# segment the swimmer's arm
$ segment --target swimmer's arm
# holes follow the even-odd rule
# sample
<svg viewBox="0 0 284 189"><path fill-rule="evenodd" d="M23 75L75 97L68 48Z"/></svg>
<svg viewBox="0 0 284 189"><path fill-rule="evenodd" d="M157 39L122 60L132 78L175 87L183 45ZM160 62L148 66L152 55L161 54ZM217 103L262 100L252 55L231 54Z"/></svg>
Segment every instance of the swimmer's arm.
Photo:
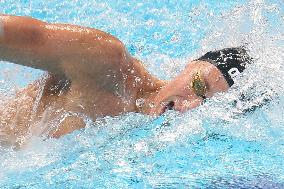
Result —
<svg viewBox="0 0 284 189"><path fill-rule="evenodd" d="M55 67L58 65L58 61L54 57L51 65L51 57L48 57L47 52L42 52L45 42L46 37L44 33L44 27L46 23L42 22L38 20L27 17L23 17L4 15L0 15L0 60L7 61L18 64L48 71L55 72L61 72Z"/></svg>
<svg viewBox="0 0 284 189"><path fill-rule="evenodd" d="M126 66L129 61L128 54L123 44L116 38L104 32L94 29L72 25L64 24L51 24L27 17L0 15L0 60L7 61L22 65L27 66L57 74L63 74L71 79L75 79L83 77L91 77L99 80L104 76L113 72L118 72L122 70L121 67Z"/></svg>

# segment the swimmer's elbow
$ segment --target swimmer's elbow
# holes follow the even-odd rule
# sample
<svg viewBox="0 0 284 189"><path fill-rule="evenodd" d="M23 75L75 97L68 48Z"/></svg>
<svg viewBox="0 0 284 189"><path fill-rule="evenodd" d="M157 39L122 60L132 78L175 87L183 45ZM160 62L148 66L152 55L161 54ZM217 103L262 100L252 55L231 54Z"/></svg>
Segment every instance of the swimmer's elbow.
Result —
<svg viewBox="0 0 284 189"><path fill-rule="evenodd" d="M114 37L110 37L110 39L111 43L109 47L111 49L108 52L110 53L109 57L113 57L113 63L122 65L121 64L125 65L130 56L124 44L118 39Z"/></svg>
<svg viewBox="0 0 284 189"><path fill-rule="evenodd" d="M100 33L99 40L95 34L91 39L91 41L88 45L87 48L80 48L80 50L76 51L76 54L80 53L80 56L84 55L84 58L88 57L90 61L88 62L91 62L96 65L97 64L101 64L111 66L117 67L120 66L125 63L125 59L128 57L128 53L125 46L120 40L113 36L109 34L105 33Z"/></svg>

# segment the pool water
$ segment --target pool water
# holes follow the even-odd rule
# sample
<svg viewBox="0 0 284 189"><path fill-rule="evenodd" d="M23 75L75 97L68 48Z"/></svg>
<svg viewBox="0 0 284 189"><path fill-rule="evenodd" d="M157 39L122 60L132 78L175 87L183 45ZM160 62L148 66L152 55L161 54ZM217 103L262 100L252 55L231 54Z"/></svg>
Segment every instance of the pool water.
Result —
<svg viewBox="0 0 284 189"><path fill-rule="evenodd" d="M183 114L171 111L157 118L150 117L135 113L126 114L115 117L108 117L88 122L86 129L76 131L59 139L46 139L33 137L25 147L16 151L7 147L0 147L0 188L284 188L284 93L283 89L284 79L283 59L284 3L278 0L255 0L251 1L241 0L225 0L216 2L208 0L197 1L173 0L147 1L143 2L135 0L128 2L110 0L106 1L68 1L50 0L46 1L30 0L0 0L0 12L8 14L26 15L51 22L64 22L93 27L109 32L123 41L132 55L142 60L149 71L162 79L171 79L180 72L188 62L210 50L233 46L246 45L251 56L255 58L255 63L245 71L242 78L225 94L218 94L198 108ZM1 61L0 69L1 93L12 96L15 90L38 78L43 72ZM245 98L239 99L240 94L245 94ZM253 111L246 111L262 104Z"/></svg>

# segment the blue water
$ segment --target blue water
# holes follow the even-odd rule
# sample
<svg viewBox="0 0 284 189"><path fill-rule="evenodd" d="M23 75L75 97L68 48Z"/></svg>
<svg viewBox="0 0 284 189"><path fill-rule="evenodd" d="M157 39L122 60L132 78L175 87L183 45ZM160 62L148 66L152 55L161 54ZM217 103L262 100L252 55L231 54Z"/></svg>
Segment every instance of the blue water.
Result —
<svg viewBox="0 0 284 189"><path fill-rule="evenodd" d="M106 1L51 1L1 0L0 5L0 12L9 14L26 15L51 22L64 22L94 27L113 34L123 41L132 55L142 60L151 73L165 79L173 78L191 60L209 50L225 47L246 44L252 56L257 58L255 65L245 73L243 78L226 94L220 94L204 103L201 107L183 114L171 111L156 119L143 115L132 113L118 116L113 118L109 117L89 122L86 129L74 132L59 139L32 138L25 147L17 151L4 147L0 147L0 188L284 188L284 92L282 88L284 83L283 62L284 54L283 49L283 12L284 6L282 1L272 0L268 1L260 0L256 1L234 0L213 1L209 0L196 1L192 0L152 1L141 2L135 0L128 2L110 0ZM1 89L4 93L9 89L17 89L38 78L43 72L7 63L1 62ZM273 99L269 103L247 114L240 113L244 108L259 104L264 97ZM237 97L240 92L246 93L252 101L242 102Z"/></svg>

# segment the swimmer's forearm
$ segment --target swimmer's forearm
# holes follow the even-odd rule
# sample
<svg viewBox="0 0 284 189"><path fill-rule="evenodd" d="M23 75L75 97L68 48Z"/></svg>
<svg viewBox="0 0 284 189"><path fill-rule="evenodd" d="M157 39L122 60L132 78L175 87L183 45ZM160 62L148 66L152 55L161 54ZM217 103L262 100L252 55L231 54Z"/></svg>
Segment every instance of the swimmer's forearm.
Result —
<svg viewBox="0 0 284 189"><path fill-rule="evenodd" d="M49 71L48 69L52 68L49 64L45 65L44 63L48 62L47 56L41 53L41 49L44 45L46 36L44 34L44 28L46 23L40 21L29 17L24 17L4 15L0 15L0 27L1 31L0 36L0 60L12 62L18 64L35 68ZM53 68L54 72L56 70Z"/></svg>
<svg viewBox="0 0 284 189"><path fill-rule="evenodd" d="M28 17L11 16L7 15L0 15L0 44L2 47L6 46L10 48L25 47L32 47L34 44L42 42L44 40L42 34L44 29L45 23L41 21Z"/></svg>
<svg viewBox="0 0 284 189"><path fill-rule="evenodd" d="M51 24L28 17L12 16L0 16L0 22L2 26L3 33L0 39L0 60L7 61L47 71L53 73L57 73L64 74L71 79L74 78L81 78L82 76L99 77L101 75L106 75L110 72L120 72L121 68L127 66L127 62L130 62L128 54L122 42L113 36L102 31L90 28L67 24Z"/></svg>
<svg viewBox="0 0 284 189"><path fill-rule="evenodd" d="M80 52L84 51L85 54L90 52L100 54L100 55L109 50L117 52L122 47L124 51L124 45L116 38L111 35L104 32L96 29L90 28L67 24L51 24L29 17L2 15L0 13L0 27L1 31L0 40L0 46L18 49L26 50L26 48L39 51L39 50L46 51L50 51L47 53L55 53L59 54L63 56L70 55L74 54L74 52Z"/></svg>

